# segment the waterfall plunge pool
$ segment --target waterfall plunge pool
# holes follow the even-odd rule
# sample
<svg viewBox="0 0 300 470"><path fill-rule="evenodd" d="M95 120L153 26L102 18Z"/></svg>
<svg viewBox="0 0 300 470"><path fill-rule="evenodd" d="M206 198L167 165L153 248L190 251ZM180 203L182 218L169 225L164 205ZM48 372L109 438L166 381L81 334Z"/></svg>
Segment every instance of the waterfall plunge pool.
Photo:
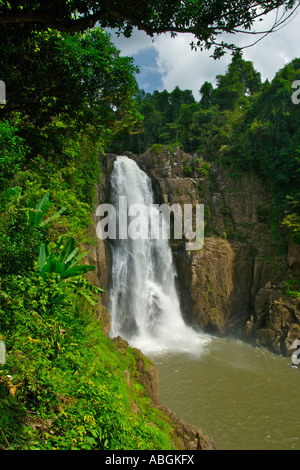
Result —
<svg viewBox="0 0 300 470"><path fill-rule="evenodd" d="M211 341L206 341L200 354L196 356L182 352L149 353L148 355L158 367L159 375L159 392L161 404L170 407L177 415L188 423L194 424L213 439L218 450L300 450L300 371L291 367L290 359L274 354L263 348L257 348L230 338L219 338L211 337Z"/></svg>

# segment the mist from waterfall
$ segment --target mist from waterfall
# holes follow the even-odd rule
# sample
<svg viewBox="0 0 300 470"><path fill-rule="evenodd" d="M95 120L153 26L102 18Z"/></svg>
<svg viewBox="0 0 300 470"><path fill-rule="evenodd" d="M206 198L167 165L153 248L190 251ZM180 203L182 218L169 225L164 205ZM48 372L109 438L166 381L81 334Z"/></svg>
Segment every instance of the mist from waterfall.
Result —
<svg viewBox="0 0 300 470"><path fill-rule="evenodd" d="M134 161L123 155L116 158L111 178L111 203L116 210L117 222L119 218L119 197L126 196L128 207L134 204L142 204L148 208L148 215L143 222L143 229L147 228L149 236L145 238L133 239L128 236L122 239L111 240L112 256L112 272L109 309L111 318L111 337L119 336L128 341L131 346L136 347L147 353L159 353L171 351L181 351L199 355L205 344L210 341L209 336L195 330L184 323L180 308L180 304L175 285L176 272L174 268L169 240L162 237L155 239L151 238L150 231L150 212L159 210L153 206L154 202L151 182L150 178L138 166ZM166 229L162 221L162 230ZM128 217L129 221L135 219Z"/></svg>

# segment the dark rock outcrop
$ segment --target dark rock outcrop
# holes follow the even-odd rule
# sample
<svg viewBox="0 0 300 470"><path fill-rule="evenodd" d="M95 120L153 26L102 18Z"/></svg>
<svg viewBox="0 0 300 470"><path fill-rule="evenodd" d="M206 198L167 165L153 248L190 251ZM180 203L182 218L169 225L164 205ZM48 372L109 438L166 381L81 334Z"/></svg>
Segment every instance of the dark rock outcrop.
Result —
<svg viewBox="0 0 300 470"><path fill-rule="evenodd" d="M158 406L158 408L166 415L169 422L173 429L174 437L174 442L176 449L181 450L189 450L193 451L200 450L216 450L215 444L211 438L203 434L203 432L195 426L190 424L185 423L184 421L177 417L175 413L169 408L165 406Z"/></svg>

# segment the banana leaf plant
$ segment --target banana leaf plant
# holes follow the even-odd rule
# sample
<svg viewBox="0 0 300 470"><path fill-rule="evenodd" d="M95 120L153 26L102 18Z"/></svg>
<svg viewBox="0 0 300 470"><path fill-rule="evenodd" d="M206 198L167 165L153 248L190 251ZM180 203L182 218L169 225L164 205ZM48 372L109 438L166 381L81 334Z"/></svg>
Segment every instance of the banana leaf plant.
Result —
<svg viewBox="0 0 300 470"><path fill-rule="evenodd" d="M62 280L67 278L74 277L87 273L87 272L95 269L95 266L89 265L80 265L78 264L81 259L89 253L87 251L78 255L79 249L75 245L75 240L69 237L59 253L51 250L50 251L46 243L42 244L40 248L39 261L39 265L40 273L42 276L46 273L56 273Z"/></svg>
<svg viewBox="0 0 300 470"><path fill-rule="evenodd" d="M44 220L45 215L49 208L51 204L50 199L50 193L47 192L36 204L32 203L33 202L29 203L27 211L27 222L28 226L38 228L38 227L42 228L50 222L60 216L66 209L65 206L51 216Z"/></svg>
<svg viewBox="0 0 300 470"><path fill-rule="evenodd" d="M91 265L82 265L78 264L81 259L89 253L86 252L79 254L79 250L75 245L75 240L72 238L68 238L65 244L59 252L51 251L45 242L40 248L39 261L39 268L41 276L46 278L47 274L56 274L62 282L58 283L59 288L66 286L66 280L68 280L67 287L72 288L78 294L86 298L90 303L94 305L97 303L87 291L89 291L93 294L97 294L103 291L103 290L91 284L85 279L81 278L84 274L95 269L95 266ZM55 303L60 303L68 296L61 292L53 295L52 302Z"/></svg>

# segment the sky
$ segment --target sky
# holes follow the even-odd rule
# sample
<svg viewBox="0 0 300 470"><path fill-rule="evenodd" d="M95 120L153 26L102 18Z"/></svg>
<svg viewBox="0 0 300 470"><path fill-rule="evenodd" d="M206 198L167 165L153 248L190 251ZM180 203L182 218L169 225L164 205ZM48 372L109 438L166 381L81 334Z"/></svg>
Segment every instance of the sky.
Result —
<svg viewBox="0 0 300 470"><path fill-rule="evenodd" d="M135 30L131 38L117 37L114 31L109 30L113 42L120 50L122 55L133 57L135 65L139 67L140 73L136 76L139 88L151 93L155 90L161 91L165 89L170 93L177 85L183 90L187 89L192 91L196 100L200 99L199 90L205 81L210 81L214 86L217 74L224 74L228 65L231 61L230 51L220 59L216 60L211 57L212 51L191 50L190 44L194 38L191 34L180 34L175 38L171 38L169 34L165 34L155 37L154 40L141 31ZM262 80L272 80L279 69L296 57L300 57L300 8L296 14L289 23L279 30L268 35L259 42L251 47L244 49L243 58L252 61L256 70L261 73ZM229 37L228 41L240 46L247 46L259 37L251 36L240 33ZM274 22L275 14L274 12L265 17L264 21L255 27L255 31L262 31L270 28Z"/></svg>

